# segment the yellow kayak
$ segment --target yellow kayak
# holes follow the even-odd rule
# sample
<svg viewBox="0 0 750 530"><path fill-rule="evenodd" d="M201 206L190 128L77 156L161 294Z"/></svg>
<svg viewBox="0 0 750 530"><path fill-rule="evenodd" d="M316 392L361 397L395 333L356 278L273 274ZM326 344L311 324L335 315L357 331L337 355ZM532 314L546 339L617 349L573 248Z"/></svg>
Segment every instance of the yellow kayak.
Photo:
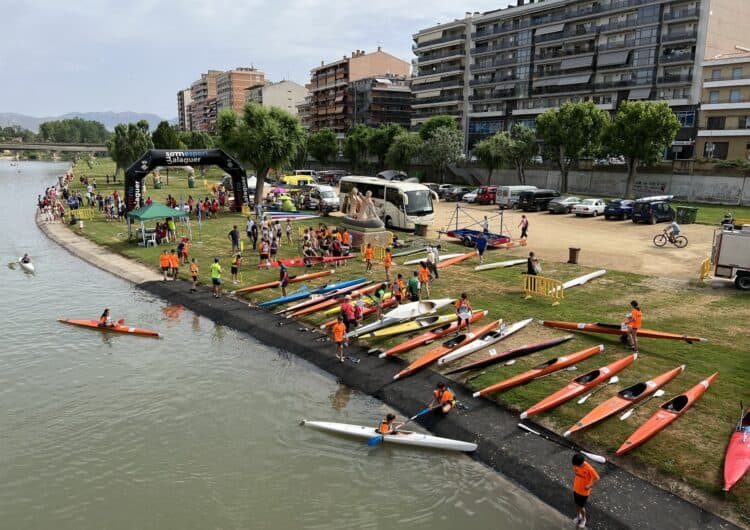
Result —
<svg viewBox="0 0 750 530"><path fill-rule="evenodd" d="M456 313L444 315L429 315L417 318L413 320L383 328L359 336L360 339L377 338L382 338L415 331L423 330L435 326L456 321L458 317Z"/></svg>
<svg viewBox="0 0 750 530"><path fill-rule="evenodd" d="M327 317L339 315L341 308L341 304L339 304L334 307L327 310L322 314ZM365 307L370 307L374 305L374 302L372 298L365 296L364 299L365 303ZM391 293L386 293L383 298L384 300L391 298ZM353 300L352 305L356 304Z"/></svg>

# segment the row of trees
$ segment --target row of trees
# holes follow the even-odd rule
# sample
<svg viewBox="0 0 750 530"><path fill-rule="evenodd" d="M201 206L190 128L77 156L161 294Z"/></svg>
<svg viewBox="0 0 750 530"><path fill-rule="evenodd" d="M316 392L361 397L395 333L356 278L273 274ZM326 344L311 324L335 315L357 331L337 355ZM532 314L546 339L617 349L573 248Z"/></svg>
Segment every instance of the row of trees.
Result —
<svg viewBox="0 0 750 530"><path fill-rule="evenodd" d="M42 123L39 127L38 140L42 142L57 143L83 143L100 144L105 142L109 138L110 134L102 123L94 120L85 120L81 118L73 118L69 119L57 120Z"/></svg>

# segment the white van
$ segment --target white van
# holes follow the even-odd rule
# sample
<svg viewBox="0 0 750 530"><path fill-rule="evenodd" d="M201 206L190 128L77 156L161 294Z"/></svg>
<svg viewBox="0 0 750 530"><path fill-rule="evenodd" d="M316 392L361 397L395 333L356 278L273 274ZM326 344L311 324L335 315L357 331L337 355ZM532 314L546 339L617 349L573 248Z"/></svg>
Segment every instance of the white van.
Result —
<svg viewBox="0 0 750 530"><path fill-rule="evenodd" d="M515 185L511 186L499 186L496 193L496 202L499 206L499 209L511 208L516 209L518 206L520 192L531 190L536 190L537 186L521 185Z"/></svg>
<svg viewBox="0 0 750 530"><path fill-rule="evenodd" d="M336 191L333 187L326 185L315 184L311 186L310 198L318 200L321 203L328 209L332 211L338 211L340 208L340 199Z"/></svg>

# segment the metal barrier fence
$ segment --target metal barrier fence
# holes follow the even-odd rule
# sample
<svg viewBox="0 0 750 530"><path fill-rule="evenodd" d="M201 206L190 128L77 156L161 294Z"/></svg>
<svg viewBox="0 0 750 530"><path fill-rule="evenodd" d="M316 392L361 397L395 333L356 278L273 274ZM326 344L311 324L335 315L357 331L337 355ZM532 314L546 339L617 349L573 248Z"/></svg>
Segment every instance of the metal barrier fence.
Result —
<svg viewBox="0 0 750 530"><path fill-rule="evenodd" d="M564 290L562 282L549 278L538 276L522 274L522 285L525 295L525 299L530 299L535 295L552 298L553 302L553 306L559 305L564 296Z"/></svg>
<svg viewBox="0 0 750 530"><path fill-rule="evenodd" d="M701 264L700 269L700 281L705 281L711 277L711 273L712 265L711 258L709 257L704 260Z"/></svg>

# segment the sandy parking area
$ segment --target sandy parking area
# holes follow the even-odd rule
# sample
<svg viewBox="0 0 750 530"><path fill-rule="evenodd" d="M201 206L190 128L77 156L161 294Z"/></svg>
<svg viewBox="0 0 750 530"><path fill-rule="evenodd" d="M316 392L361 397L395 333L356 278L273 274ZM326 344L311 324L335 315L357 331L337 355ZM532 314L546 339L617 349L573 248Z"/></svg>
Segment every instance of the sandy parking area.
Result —
<svg viewBox="0 0 750 530"><path fill-rule="evenodd" d="M526 250L533 250L541 260L567 261L569 247L581 248L579 264L589 267L597 267L666 277L679 280L697 280L701 263L710 254L715 227L695 224L681 226L682 232L689 240L688 246L682 250L670 245L658 249L652 242L653 237L667 227L666 222L653 225L633 223L629 220L625 221L606 220L601 216L594 218L560 214L554 215L544 212L528 212L529 236L527 249L517 248L507 252L513 255L526 255ZM459 227L480 228L473 219L480 222L485 214L489 217L491 231L496 232L501 227L498 206L481 206L459 202ZM455 227L456 203L440 201L437 206L436 219L430 237L437 237L437 230L446 228L451 220ZM504 233L509 233L515 240L520 234L519 223L522 211L506 210L503 217ZM506 251L493 251L489 261L500 260Z"/></svg>

